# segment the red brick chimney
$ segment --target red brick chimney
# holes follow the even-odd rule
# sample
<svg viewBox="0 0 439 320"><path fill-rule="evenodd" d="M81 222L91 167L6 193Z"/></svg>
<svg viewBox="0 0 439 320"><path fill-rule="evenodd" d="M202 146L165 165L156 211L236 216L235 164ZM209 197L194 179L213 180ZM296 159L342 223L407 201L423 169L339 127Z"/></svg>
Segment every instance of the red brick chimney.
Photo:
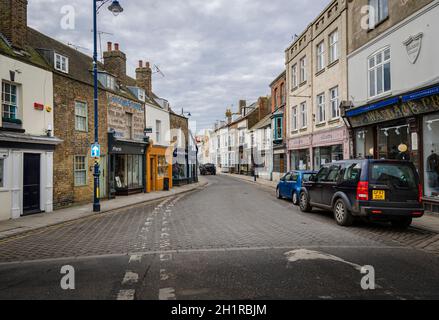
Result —
<svg viewBox="0 0 439 320"><path fill-rule="evenodd" d="M26 41L27 33L27 10L28 0L0 0L0 31L10 42L14 48L24 49Z"/></svg>
<svg viewBox="0 0 439 320"><path fill-rule="evenodd" d="M126 70L126 63L127 59L125 53L119 50L119 44L117 43L114 44L114 51L111 42L107 42L107 50L104 54L104 66L106 71L117 76L120 82L124 83L127 75Z"/></svg>
<svg viewBox="0 0 439 320"><path fill-rule="evenodd" d="M139 65L137 69L136 70L136 85L139 87L144 89L148 97L152 97L152 71L150 67L150 63L149 62L145 62L145 66L143 65L143 61L139 61Z"/></svg>

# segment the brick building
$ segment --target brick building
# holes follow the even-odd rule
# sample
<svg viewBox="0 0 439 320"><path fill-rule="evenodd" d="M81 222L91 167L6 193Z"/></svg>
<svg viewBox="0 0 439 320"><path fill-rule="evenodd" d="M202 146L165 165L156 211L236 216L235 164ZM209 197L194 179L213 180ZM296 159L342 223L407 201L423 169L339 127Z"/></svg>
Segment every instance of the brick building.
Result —
<svg viewBox="0 0 439 320"><path fill-rule="evenodd" d="M284 117L286 102L287 101L286 94L286 71L284 71L270 84L272 99L271 98L272 126L271 124L273 135L272 139L273 143L273 174L273 178L275 181L279 180L283 176L287 169L287 165L286 132L286 117Z"/></svg>

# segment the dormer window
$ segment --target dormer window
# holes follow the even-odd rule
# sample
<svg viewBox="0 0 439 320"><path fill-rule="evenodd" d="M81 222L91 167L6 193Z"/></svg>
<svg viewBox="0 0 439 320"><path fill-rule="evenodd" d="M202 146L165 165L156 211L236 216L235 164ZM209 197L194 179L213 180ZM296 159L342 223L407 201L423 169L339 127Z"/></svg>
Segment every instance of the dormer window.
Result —
<svg viewBox="0 0 439 320"><path fill-rule="evenodd" d="M138 99L143 102L145 102L146 98L145 90L143 89L139 89L138 92Z"/></svg>
<svg viewBox="0 0 439 320"><path fill-rule="evenodd" d="M64 73L68 73L69 71L69 59L66 57L57 53L56 52L54 58L55 64L55 68L56 70Z"/></svg>
<svg viewBox="0 0 439 320"><path fill-rule="evenodd" d="M108 89L113 90L113 91L116 90L116 78L104 72L99 72L98 77L98 79L102 86L103 86Z"/></svg>
<svg viewBox="0 0 439 320"><path fill-rule="evenodd" d="M111 90L115 90L115 86L116 82L114 77L107 75L106 78L106 88L110 89Z"/></svg>

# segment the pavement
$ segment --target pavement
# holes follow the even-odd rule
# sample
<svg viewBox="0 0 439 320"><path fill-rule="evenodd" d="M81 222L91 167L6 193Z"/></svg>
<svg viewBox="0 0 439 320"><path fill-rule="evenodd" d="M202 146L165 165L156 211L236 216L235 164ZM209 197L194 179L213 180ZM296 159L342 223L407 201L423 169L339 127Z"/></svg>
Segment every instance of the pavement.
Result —
<svg viewBox="0 0 439 320"><path fill-rule="evenodd" d="M95 215L92 208L92 204L86 204L84 205L78 205L58 210L51 213L45 213L22 217L18 219L3 221L0 222L0 239L11 237L20 234L59 224L89 217ZM200 177L198 183L173 188L169 191L162 191L143 194L139 194L117 198L112 200L101 200L101 214L144 203L158 201L165 198L185 193L207 185L207 181L204 177Z"/></svg>
<svg viewBox="0 0 439 320"><path fill-rule="evenodd" d="M439 299L439 240L435 232L413 228L404 231L393 229L390 225L358 223L348 229L338 226L330 213L322 211L302 213L288 201L277 200L271 188L223 175L206 177L208 186L157 201L115 210L107 214L94 216L0 240L0 299L39 299L148 300L313 299L329 300L334 299ZM62 289L63 278L62 267L70 266L74 275L74 290ZM365 269L373 280L375 287L364 288Z"/></svg>
<svg viewBox="0 0 439 320"><path fill-rule="evenodd" d="M439 214L435 213L428 212L421 218L415 219L412 225L413 227L437 233L439 234ZM257 178L256 183L258 184L275 190L277 186L277 182L265 180L266 179ZM243 181L254 183L254 178L249 176L239 175L235 174L221 173L223 175L233 178L239 179Z"/></svg>

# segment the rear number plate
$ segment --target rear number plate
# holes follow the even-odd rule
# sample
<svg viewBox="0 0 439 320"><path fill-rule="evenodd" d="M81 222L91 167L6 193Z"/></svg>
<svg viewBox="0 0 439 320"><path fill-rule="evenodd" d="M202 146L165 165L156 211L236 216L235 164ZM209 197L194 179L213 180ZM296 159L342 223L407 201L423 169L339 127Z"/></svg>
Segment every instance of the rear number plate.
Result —
<svg viewBox="0 0 439 320"><path fill-rule="evenodd" d="M386 192L382 190L374 190L373 193L373 200L375 200L384 201L386 198Z"/></svg>

